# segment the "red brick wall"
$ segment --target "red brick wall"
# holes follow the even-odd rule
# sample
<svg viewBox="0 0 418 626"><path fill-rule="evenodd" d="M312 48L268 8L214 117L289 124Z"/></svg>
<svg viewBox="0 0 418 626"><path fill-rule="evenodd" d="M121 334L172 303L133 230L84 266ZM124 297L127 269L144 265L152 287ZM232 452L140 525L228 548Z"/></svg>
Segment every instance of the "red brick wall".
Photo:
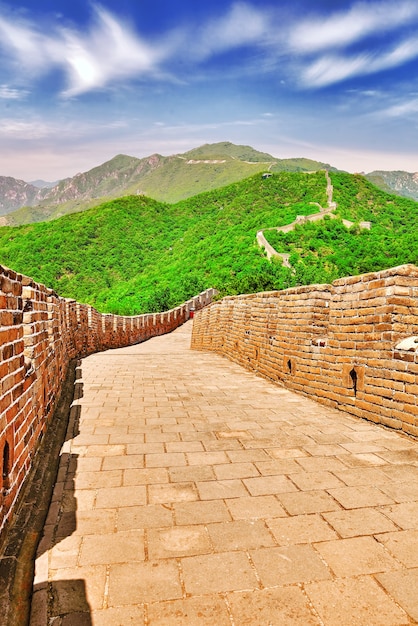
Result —
<svg viewBox="0 0 418 626"><path fill-rule="evenodd" d="M210 303L214 292L210 289L173 310L163 313L130 317L101 314L90 306L58 297L53 291L9 269L0 266L0 466L0 532L10 516L43 434L53 413L70 360L98 351L135 344L154 336L170 332L188 319L191 307L197 310Z"/></svg>
<svg viewBox="0 0 418 626"><path fill-rule="evenodd" d="M225 355L237 363L287 387L328 405L342 409L357 416L418 436L418 342L416 351L399 350L395 347L403 338L418 335L418 268L411 264L379 272L340 279L329 285L317 285L267 293L229 297L213 304L195 316L193 330L192 347L199 350L211 350Z"/></svg>

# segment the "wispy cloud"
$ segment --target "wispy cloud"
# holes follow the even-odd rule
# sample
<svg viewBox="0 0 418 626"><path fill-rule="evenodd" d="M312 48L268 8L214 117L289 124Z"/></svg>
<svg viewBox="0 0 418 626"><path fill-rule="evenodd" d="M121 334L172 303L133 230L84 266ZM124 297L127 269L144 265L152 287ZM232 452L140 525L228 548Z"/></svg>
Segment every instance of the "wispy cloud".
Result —
<svg viewBox="0 0 418 626"><path fill-rule="evenodd" d="M0 98L17 99L20 95L14 86L30 85L31 81L58 69L64 78L61 96L72 98L95 90L109 88L126 81L162 80L180 81L198 80L204 67L206 76L207 62L226 52L247 48L253 52L245 57L245 71L249 74L263 73L274 75L278 83L297 84L303 88L317 89L356 77L398 67L418 57L418 39L412 31L414 27L418 30L418 5L416 0L401 0L396 4L387 0L356 2L343 11L338 10L327 17L319 14L317 9L301 19L284 14L281 9L261 7L254 1L236 1L225 12L198 25L184 24L151 39L145 37L131 24L98 5L94 5L91 23L84 29L62 25L58 22L40 25L22 18L0 15L0 47L3 53L3 74L16 77L15 81L4 79L8 83L0 88ZM243 65L233 67L212 65L213 75L229 76L228 72L243 72ZM388 43L388 32L393 43Z"/></svg>
<svg viewBox="0 0 418 626"><path fill-rule="evenodd" d="M418 97L413 97L397 103L390 106L379 113L385 117L406 117L410 115L414 115L414 118L418 112Z"/></svg>
<svg viewBox="0 0 418 626"><path fill-rule="evenodd" d="M258 117L256 118L241 119L202 123L187 123L171 125L167 125L162 122L155 122L154 126L162 129L166 132L189 134L193 135L195 133L207 130L218 130L230 129L234 127L258 127L266 121L262 117ZM151 128L150 133L154 132Z"/></svg>
<svg viewBox="0 0 418 626"><path fill-rule="evenodd" d="M30 116L29 114L26 118L20 117L15 118L11 117L5 117L0 120L0 138L5 139L12 139L27 142L55 139L58 135L67 142L76 141L83 139L87 140L92 137L105 134L110 135L129 130L129 126L125 120L115 120L108 122L102 120L86 119L69 120L65 122L48 118L41 118L36 115Z"/></svg>
<svg viewBox="0 0 418 626"><path fill-rule="evenodd" d="M340 82L354 75L364 74L370 66L371 59L370 55L364 54L353 58L348 58L341 56L326 55L316 60L301 72L301 81L305 86L314 87L321 87L338 82Z"/></svg>
<svg viewBox="0 0 418 626"><path fill-rule="evenodd" d="M369 3L363 2L358 3L344 11L336 12L327 18L321 17L309 17L296 26L291 33L289 39L290 47L300 53L314 52L322 50L346 47L371 35L375 36L382 33L386 33L405 25L409 25L412 21L418 19L418 6L416 2L406 1L395 3L386 1Z"/></svg>
<svg viewBox="0 0 418 626"><path fill-rule="evenodd" d="M61 95L65 97L73 97L91 91L107 87L113 83L128 79L154 78L167 80L170 75L164 65L169 66L175 59L187 57L189 61L188 65L196 66L201 62L218 54L242 46L259 43L268 36L269 18L267 13L243 2L238 2L222 15L203 24L196 29L185 25L163 34L160 38L148 41L130 25L99 5L93 5L93 21L85 31L61 26L58 22L47 25L49 31L26 19L18 19L5 15L0 17L0 48L4 54L3 65L9 65L20 73L19 81L28 80L47 74L58 67L63 72L66 85ZM26 68L25 75L21 75L21 68Z"/></svg>
<svg viewBox="0 0 418 626"><path fill-rule="evenodd" d="M398 4L386 2L358 3L344 11L337 12L327 18L309 17L296 26L290 33L288 43L290 48L299 60L296 70L299 75L299 81L302 86L310 88L319 88L337 83L354 77L368 75L398 67L418 57L418 38L410 35L409 28L418 29L418 3L406 0ZM354 54L351 50L353 43L359 51ZM389 32L392 42L387 44Z"/></svg>
<svg viewBox="0 0 418 626"><path fill-rule="evenodd" d="M0 46L3 50L5 56L4 65L6 59L13 63L18 67L20 73L25 67L28 75L34 72L41 72L45 65L50 66L51 60L50 39L41 32L37 32L37 30L33 23L23 20L19 21L10 17L4 16L0 16Z"/></svg>
<svg viewBox="0 0 418 626"><path fill-rule="evenodd" d="M103 87L111 81L129 77L139 76L156 71L159 62L164 56L164 51L155 46L150 46L127 26L122 24L106 11L100 8L96 8L96 21L87 38L68 30L64 31L62 59L69 69L69 87L64 94L72 96L90 90Z"/></svg>
<svg viewBox="0 0 418 626"><path fill-rule="evenodd" d="M0 121L0 137L5 138L21 139L26 141L37 140L50 136L55 132L47 122L39 121L27 121L10 118L5 118Z"/></svg>
<svg viewBox="0 0 418 626"><path fill-rule="evenodd" d="M67 86L63 95L68 96L75 96L85 92L104 87L112 81L132 77L137 77L157 71L159 62L169 53L162 45L149 44L128 26L97 5L94 9L94 21L87 33L80 32L69 28L64 28L57 24L51 27L51 33L46 35L35 24L25 21L15 24L10 18L4 17L0 18L0 45L11 62L27 68L27 75L41 75L49 72L55 67L61 68L66 76Z"/></svg>
<svg viewBox="0 0 418 626"><path fill-rule="evenodd" d="M346 55L347 56L329 54L318 58L301 71L300 78L304 85L310 87L321 87L337 83L352 77L372 74L399 66L414 59L418 56L418 40L409 39L379 54L373 51L366 51L360 54L354 56Z"/></svg>
<svg viewBox="0 0 418 626"><path fill-rule="evenodd" d="M204 59L216 54L239 47L251 44L259 44L269 33L269 14L264 10L260 10L246 3L240 2L231 7L225 15L211 21L201 27L198 36L194 33L190 40L192 46L193 54L199 59Z"/></svg>
<svg viewBox="0 0 418 626"><path fill-rule="evenodd" d="M349 89L346 93L351 94L355 96L362 97L366 97L375 99L376 98L380 98L384 95L382 91L370 89L368 90L353 89Z"/></svg>
<svg viewBox="0 0 418 626"><path fill-rule="evenodd" d="M0 87L0 99L11 100L18 100L27 97L27 91L12 88L5 84L1 84Z"/></svg>

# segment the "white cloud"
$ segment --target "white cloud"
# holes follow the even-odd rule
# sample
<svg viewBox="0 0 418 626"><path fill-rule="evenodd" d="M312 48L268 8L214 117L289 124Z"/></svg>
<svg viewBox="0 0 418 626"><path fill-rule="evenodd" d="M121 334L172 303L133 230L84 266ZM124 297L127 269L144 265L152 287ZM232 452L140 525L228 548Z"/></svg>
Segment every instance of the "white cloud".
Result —
<svg viewBox="0 0 418 626"><path fill-rule="evenodd" d="M48 44L48 38L41 33L37 32L33 24L23 21L19 23L5 17L0 17L0 45L3 49L6 55L19 63L19 69L26 68L27 73L41 70L45 65L50 63L47 52Z"/></svg>
<svg viewBox="0 0 418 626"><path fill-rule="evenodd" d="M107 136L119 134L122 131L130 131L130 126L125 120L117 119L112 121L88 119L74 119L64 122L60 119L52 119L46 115L43 117L28 114L26 118L19 117L13 118L12 117L0 119L0 138L5 140L12 139L21 142L29 143L34 141L39 142L47 142L51 139L54 144L58 136L67 143L76 142L80 140L88 141L93 137L97 137L106 134Z"/></svg>
<svg viewBox="0 0 418 626"><path fill-rule="evenodd" d="M354 75L365 73L370 66L370 57L367 55L363 55L352 58L346 58L329 55L320 58L312 63L307 69L302 72L302 81L305 86L312 87L321 87L338 82L342 81Z"/></svg>
<svg viewBox="0 0 418 626"><path fill-rule="evenodd" d="M418 56L418 39L414 38L415 39L408 39L400 43L391 50L381 56L375 63L373 69L377 70L381 69L385 69L398 66L408 62Z"/></svg>
<svg viewBox="0 0 418 626"><path fill-rule="evenodd" d="M99 7L95 7L95 20L88 32L84 33L68 28L63 28L59 25L51 26L48 36L34 24L26 21L16 23L5 17L0 17L0 44L7 57L18 64L19 68L26 67L26 77L45 74L55 67L60 67L66 75L67 85L64 95L73 96L92 90L104 87L110 83L128 77L138 77L158 71L158 64L170 52L162 45L149 45L127 25L120 22L107 11Z"/></svg>
<svg viewBox="0 0 418 626"><path fill-rule="evenodd" d="M86 30L64 27L59 22L40 25L24 19L4 15L0 17L0 47L3 53L3 69L8 68L18 81L27 83L58 68L64 73L65 85L62 93L63 97L74 97L87 92L108 87L123 80L147 78L177 81L164 70L164 65L180 59L188 58L188 66L196 66L201 62L217 54L242 46L265 42L269 34L269 17L267 13L244 2L237 2L223 15L196 28L177 28L164 34L161 38L148 42L131 26L98 5L93 5L93 20Z"/></svg>
<svg viewBox="0 0 418 626"><path fill-rule="evenodd" d="M50 136L52 136L56 129L52 130L51 126L48 123L40 121L27 121L9 118L3 118L0 122L0 137L7 138L29 140L38 140Z"/></svg>
<svg viewBox="0 0 418 626"><path fill-rule="evenodd" d="M319 58L308 64L306 68L301 70L300 76L302 84L307 87L316 88L325 86L337 83L352 77L371 74L397 67L407 62L412 60L418 56L418 40L409 39L400 43L393 48L379 54L375 52L367 52L354 56L348 56L328 54Z"/></svg>
<svg viewBox="0 0 418 626"><path fill-rule="evenodd" d="M370 98L374 100L377 99L381 99L385 97L385 92L379 90L373 89L349 89L345 92L357 100L366 98Z"/></svg>
<svg viewBox="0 0 418 626"><path fill-rule="evenodd" d="M317 14L296 20L276 9L259 8L256 2L236 2L222 15L194 28L185 26L167 32L158 39L149 42L130 25L100 6L93 5L93 20L85 30L62 26L59 22L41 26L17 17L0 16L0 46L4 53L2 61L4 71L16 76L16 85L25 84L58 68L64 76L63 96L69 98L100 89L109 88L123 81L154 79L174 82L183 79L199 81L199 65L219 54L252 45L252 59L247 56L241 65L205 68L204 80L220 74L226 80L237 75L276 74L278 84L285 84L283 78L293 75L294 81L304 88L320 88L352 78L400 66L418 57L418 38L401 36L396 30L418 23L418 3L414 0L402 0L397 4L384 0L372 2L358 2L345 11L337 11L328 17ZM0 98L17 99L20 93L7 84L0 88ZM178 79L167 73L167 67L175 67L178 60L184 61ZM390 31L397 39L397 44L390 47L383 37ZM360 53L344 53L343 48L355 43L359 45ZM375 46L380 37L380 47Z"/></svg>
<svg viewBox="0 0 418 626"><path fill-rule="evenodd" d="M360 92L360 95L373 98L381 98L383 93L377 90L365 90Z"/></svg>
<svg viewBox="0 0 418 626"><path fill-rule="evenodd" d="M1 84L0 87L0 99L11 100L17 100L26 97L27 93L26 91L12 88L5 84Z"/></svg>
<svg viewBox="0 0 418 626"><path fill-rule="evenodd" d="M414 99L409 99L403 102L398 103L389 107L381 112L381 115L388 117L404 117L418 113L418 98L412 98Z"/></svg>
<svg viewBox="0 0 418 626"><path fill-rule="evenodd" d="M126 25L121 24L105 10L97 8L97 22L86 38L68 30L64 32L64 55L63 62L69 67L69 87L66 91L66 95L73 96L94 89L103 87L113 80L144 75L156 70L164 54L157 46L151 46L147 44Z"/></svg>
<svg viewBox="0 0 418 626"><path fill-rule="evenodd" d="M396 3L386 1L380 2L358 2L345 11L336 12L328 17L308 17L290 30L287 49L297 56L292 66L301 86L312 88L320 88L359 76L368 75L398 67L418 57L418 37L411 36L410 28L416 28L418 23L418 3L407 0ZM355 53L341 50L355 44L361 50Z"/></svg>
<svg viewBox="0 0 418 626"><path fill-rule="evenodd" d="M94 90L103 88L125 79L137 79L142 77L169 78L162 68L164 63L186 55L195 64L217 53L248 44L259 43L268 32L268 22L266 14L245 3L237 3L223 16L204 25L199 30L176 29L149 43L129 25L98 5L93 5L94 19L87 31L62 26L58 23L49 25L48 31L26 20L18 20L0 16L0 47L15 69L26 68L25 77L29 81L58 67L65 73L66 85L62 95L72 97Z"/></svg>
<svg viewBox="0 0 418 626"><path fill-rule="evenodd" d="M345 47L370 35L375 36L411 23L418 19L418 6L416 2L406 1L398 3L384 1L369 3L362 2L354 5L345 12L335 13L328 18L320 17L308 18L295 27L291 33L289 39L290 47L300 53L316 52L324 49Z"/></svg>
<svg viewBox="0 0 418 626"><path fill-rule="evenodd" d="M161 129L164 133L193 134L208 130L215 130L230 129L234 127L251 127L258 126L265 121L261 118L251 118L247 119L240 119L223 121L195 123L188 123L169 125L159 122L155 122L153 126ZM150 129L151 134L154 132L154 128ZM146 135L148 131L144 131Z"/></svg>
<svg viewBox="0 0 418 626"><path fill-rule="evenodd" d="M201 28L197 36L195 33L190 39L190 43L192 43L193 53L201 59L204 59L214 54L249 44L260 43L269 31L269 23L267 11L261 11L248 4L239 2L233 5L228 13L224 16L210 22Z"/></svg>

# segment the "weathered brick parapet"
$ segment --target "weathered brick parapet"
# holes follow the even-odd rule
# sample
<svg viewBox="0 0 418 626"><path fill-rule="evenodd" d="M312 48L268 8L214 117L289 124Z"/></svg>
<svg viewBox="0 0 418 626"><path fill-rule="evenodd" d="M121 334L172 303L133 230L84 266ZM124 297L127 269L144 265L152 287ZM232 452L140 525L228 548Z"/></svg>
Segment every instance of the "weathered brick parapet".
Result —
<svg viewBox="0 0 418 626"><path fill-rule="evenodd" d="M2 470L0 476L0 533L10 517L26 477L31 467L34 456L56 406L62 384L66 376L70 360L103 350L135 344L157 335L168 333L189 319L191 309L199 310L211 302L214 292L210 289L169 312L128 317L100 313L90 306L59 297L51 290L27 277L0 266L0 462Z"/></svg>
<svg viewBox="0 0 418 626"><path fill-rule="evenodd" d="M346 411L357 416L418 436L418 336L418 296L418 268L412 265L405 265L384 271L340 279L329 285L316 285L286 290L225 298L202 311L194 319L192 347L199 350L212 350L224 355L243 366L298 392L306 394L323 403ZM410 342L399 343L410 336Z"/></svg>

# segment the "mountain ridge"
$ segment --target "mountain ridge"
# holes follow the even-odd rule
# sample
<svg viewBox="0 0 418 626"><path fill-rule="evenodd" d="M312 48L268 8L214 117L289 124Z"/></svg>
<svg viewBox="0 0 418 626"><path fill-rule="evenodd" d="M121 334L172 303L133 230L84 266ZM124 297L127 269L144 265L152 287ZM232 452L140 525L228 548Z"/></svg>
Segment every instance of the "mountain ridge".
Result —
<svg viewBox="0 0 418 626"><path fill-rule="evenodd" d="M23 181L17 182L17 189L11 188L0 195L0 225L14 225L55 219L66 214L83 211L111 199L129 195L145 195L159 201L172 203L236 182L261 171L315 171L323 169L336 169L327 164L302 158L288 159L279 159L246 145L237 145L230 142L219 142L212 144L206 144L185 152L166 157L156 153L144 158L139 158L121 154L90 170L62 180L52 187L37 188ZM16 179L8 178L9 183Z"/></svg>
<svg viewBox="0 0 418 626"><path fill-rule="evenodd" d="M365 175L368 180L383 190L388 192L418 200L418 172L409 172L401 170L376 170Z"/></svg>
<svg viewBox="0 0 418 626"><path fill-rule="evenodd" d="M274 173L285 171L296 172L306 172L322 170L340 171L329 164L301 157L285 159L277 158L268 153L259 151L249 146L224 141L211 144L204 144L185 152L166 156L156 153L140 158L119 153L111 159L86 171L53 183L42 181L28 182L10 177L0 176L0 225L15 225L56 219L64 215L83 211L115 198L131 195L145 195L158 201L172 203L242 180L256 173L264 171ZM376 170L364 176L375 185L386 192L412 198L418 200L418 173Z"/></svg>

